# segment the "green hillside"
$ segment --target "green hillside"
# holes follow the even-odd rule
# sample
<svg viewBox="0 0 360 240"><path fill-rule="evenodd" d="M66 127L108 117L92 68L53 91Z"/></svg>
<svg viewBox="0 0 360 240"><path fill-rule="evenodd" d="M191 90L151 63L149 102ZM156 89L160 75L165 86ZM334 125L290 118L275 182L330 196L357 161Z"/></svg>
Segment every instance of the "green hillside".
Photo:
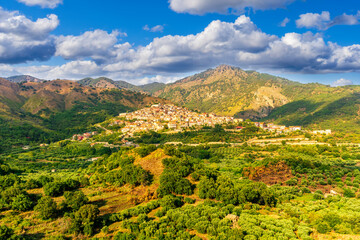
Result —
<svg viewBox="0 0 360 240"><path fill-rule="evenodd" d="M142 93L119 89L110 89L86 87L82 86L76 82L59 80L35 83L34 82L20 83L13 83L1 78L0 81L0 151L6 149L10 146L28 144L42 142L50 142L67 138L76 133L81 133L92 129L93 124L101 122L122 112L131 111L151 104L166 101Z"/></svg>
<svg viewBox="0 0 360 240"><path fill-rule="evenodd" d="M310 93L301 98L300 96L292 102L280 107L274 109L264 120L271 121L282 124L291 125L301 125L313 128L332 129L343 132L354 132L359 133L360 119L359 113L360 101L360 86L354 86L331 88L323 86L319 86Z"/></svg>
<svg viewBox="0 0 360 240"><path fill-rule="evenodd" d="M224 65L186 78L168 85L153 94L158 96L187 107L204 112L212 112L222 115L232 116L259 121L269 121L281 124L292 125L300 125L312 128L330 128L337 131L346 132L358 132L359 122L359 98L360 86L355 86L337 87L337 88L315 83L307 84L303 84L274 76L259 73L252 71L244 71L238 68Z"/></svg>
<svg viewBox="0 0 360 240"><path fill-rule="evenodd" d="M252 71L244 71L238 68L227 66L221 66L215 69L211 69L202 73L186 78L172 84L167 85L164 89L157 92L153 95L168 99L181 105L184 105L192 109L207 112L214 112L221 115L236 116L255 119L267 116L272 109L290 102L292 98L283 90L288 87L292 88L301 84L293 82L288 80L266 74L262 74Z"/></svg>

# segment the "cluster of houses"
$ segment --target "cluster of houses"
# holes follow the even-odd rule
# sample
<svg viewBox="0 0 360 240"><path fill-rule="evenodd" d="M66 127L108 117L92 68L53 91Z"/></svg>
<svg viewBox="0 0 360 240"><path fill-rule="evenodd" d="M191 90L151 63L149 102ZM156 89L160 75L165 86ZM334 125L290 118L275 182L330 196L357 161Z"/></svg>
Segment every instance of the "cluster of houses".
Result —
<svg viewBox="0 0 360 240"><path fill-rule="evenodd" d="M190 128L197 128L203 126L211 126L213 127L218 124L222 125L225 124L235 124L243 121L243 119L236 119L232 117L220 116L210 113L211 114L194 112L185 108L167 104L155 104L150 107L128 113L123 113L119 114L119 119L115 119L109 126L113 126L116 125L121 126L121 132L129 136L133 136L136 133L147 131L159 131L165 129L169 129L175 131L179 131ZM267 131L279 133L288 133L302 130L302 126L294 126L276 125L272 123L254 122L255 126ZM86 140L98 134L97 132L88 132L86 133L73 135L72 139L78 141ZM312 131L313 134L331 134L331 130L320 130ZM237 125L236 130L241 130L244 128Z"/></svg>
<svg viewBox="0 0 360 240"><path fill-rule="evenodd" d="M77 134L73 135L72 140L79 141L86 140L98 134L99 133L95 131L93 132L89 132L81 134Z"/></svg>
<svg viewBox="0 0 360 240"><path fill-rule="evenodd" d="M331 135L332 133L331 129L328 129L324 130L316 130L311 132L311 133L319 135Z"/></svg>
<svg viewBox="0 0 360 240"><path fill-rule="evenodd" d="M123 113L118 116L124 120L118 120L112 124L125 124L121 131L124 133L131 135L137 132L147 131L151 130L155 131L159 131L165 128L176 130L180 130L193 127L206 126L214 126L217 124L223 124L244 121L241 119L235 119L232 117L221 117L214 114L200 113L189 111L188 109L172 105L167 105L158 104L134 112L128 113Z"/></svg>
<svg viewBox="0 0 360 240"><path fill-rule="evenodd" d="M256 122L254 122L255 126L256 126L264 130L272 132L281 133L287 133L297 131L301 131L302 129L302 127L300 126L291 126L287 127L284 125L276 125L272 123Z"/></svg>
<svg viewBox="0 0 360 240"><path fill-rule="evenodd" d="M284 125L276 125L272 123L256 122L254 122L255 126L256 126L263 129L267 131L279 133L287 133L292 132L299 131L303 130L301 126L291 126L287 127ZM332 131L329 129L325 130L320 130L310 131L310 133L318 135L328 135L332 134Z"/></svg>

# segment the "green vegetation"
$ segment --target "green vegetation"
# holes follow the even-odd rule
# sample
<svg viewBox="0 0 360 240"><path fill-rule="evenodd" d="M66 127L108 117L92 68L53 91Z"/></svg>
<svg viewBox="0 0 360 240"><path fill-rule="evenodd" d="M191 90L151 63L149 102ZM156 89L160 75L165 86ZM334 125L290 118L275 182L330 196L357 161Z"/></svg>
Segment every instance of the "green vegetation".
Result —
<svg viewBox="0 0 360 240"><path fill-rule="evenodd" d="M360 192L360 170L358 166L360 151L354 146L313 145L303 146L285 144L273 145L208 145L188 146L158 145L144 144L139 147L126 147L112 148L65 140L45 146L0 155L3 161L0 165L1 208L0 233L9 238L39 236L61 239L74 238L82 236L109 239L147 239L151 238L170 239L197 239L205 237L211 239L316 239L319 234L350 237L360 234L360 227L357 223L360 201L357 197ZM202 137L209 132L216 136L236 135L219 128L190 133L196 138ZM248 133L264 137L270 137L257 131L237 133L245 140Z"/></svg>
<svg viewBox="0 0 360 240"><path fill-rule="evenodd" d="M54 81L40 82L29 85L25 82L15 83L0 79L0 90L7 94L0 97L0 153L11 149L15 147L22 147L25 145L37 145L41 143L49 143L69 138L74 134L80 134L89 131L99 131L102 129L94 128L94 124L104 121L117 115L122 112L131 111L145 106L151 103L165 101L156 98L150 97L146 94L119 89L98 89L90 87L85 87L75 82L58 80Z"/></svg>
<svg viewBox="0 0 360 240"><path fill-rule="evenodd" d="M282 135L263 131L247 121L238 125L247 127L240 131L234 130L235 125L214 126L174 133L170 131L146 132L122 139L118 132L123 125L111 126L109 118L123 111L134 109L145 102L145 95L118 90L98 90L74 85L70 87L73 94L89 91L90 100L73 102L71 107L65 109L61 104L47 110L34 104L35 97L25 106L24 98L12 101L6 99L6 106L11 106L16 117L23 113L24 122L13 121L5 113L1 122L0 157L0 239L226 239L357 239L360 232L360 151L357 145L346 143L344 139L359 140L356 134L339 133L327 136L315 136L309 133L296 132ZM281 123L314 125L310 112L321 127L339 112L341 120L348 119L356 127L356 118L352 104L358 100L356 95L349 96L348 88L339 88L337 97L325 99L334 90L318 84L305 86L285 80L252 72L245 72L246 80L250 85L244 87L249 93L270 84L282 89L282 95L291 94L295 100L276 109L268 119L276 116ZM73 134L96 129L102 133L85 141L63 140ZM233 113L249 114L248 109L235 106L230 109L217 108L213 98L210 102L201 102L200 108L214 107L216 111L229 111ZM212 70L189 79L200 82L218 71ZM319 142L318 145L301 145L300 141L293 139L305 137ZM226 68L228 79L242 71L232 68ZM311 95L305 103L297 97L304 96L315 89L320 93ZM37 91L35 87L19 84L23 91ZM62 82L49 82L52 88L64 87ZM306 108L303 115L299 117L300 106ZM122 104L124 99L132 104ZM239 93L239 100L246 96ZM22 112L27 108L35 111ZM22 148L26 143L31 146ZM229 86L222 86L221 91Z"/></svg>

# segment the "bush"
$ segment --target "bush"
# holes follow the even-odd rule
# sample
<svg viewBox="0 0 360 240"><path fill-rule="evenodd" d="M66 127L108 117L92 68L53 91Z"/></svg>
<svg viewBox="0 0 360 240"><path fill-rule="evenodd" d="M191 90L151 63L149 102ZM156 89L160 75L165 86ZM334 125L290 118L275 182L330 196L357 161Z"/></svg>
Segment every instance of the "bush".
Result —
<svg viewBox="0 0 360 240"><path fill-rule="evenodd" d="M305 193L311 193L311 190L308 188L304 187L303 189L302 187L302 192Z"/></svg>
<svg viewBox="0 0 360 240"><path fill-rule="evenodd" d="M49 177L47 176L43 175L39 177L38 182L42 185L40 186L44 186L49 183L54 181L55 180L51 177Z"/></svg>
<svg viewBox="0 0 360 240"><path fill-rule="evenodd" d="M18 195L12 199L11 208L14 210L25 211L30 210L33 206L33 202L27 194L22 194Z"/></svg>
<svg viewBox="0 0 360 240"><path fill-rule="evenodd" d="M25 188L28 189L34 189L42 187L42 185L38 180L34 179L28 179L26 183L25 184Z"/></svg>
<svg viewBox="0 0 360 240"><path fill-rule="evenodd" d="M183 203L180 197L176 197L172 195L168 195L164 197L163 197L160 202L160 206L166 209L173 209L179 207L180 207L184 204Z"/></svg>
<svg viewBox="0 0 360 240"><path fill-rule="evenodd" d="M136 236L130 233L120 232L119 232L115 235L114 240L135 240L136 238Z"/></svg>
<svg viewBox="0 0 360 240"><path fill-rule="evenodd" d="M316 225L316 230L320 233L324 234L330 231L331 231L331 229L328 223L326 222L321 222Z"/></svg>
<svg viewBox="0 0 360 240"><path fill-rule="evenodd" d="M80 179L79 177L80 187L85 187L90 185L90 183L89 178L88 178L84 176L83 175Z"/></svg>
<svg viewBox="0 0 360 240"><path fill-rule="evenodd" d="M55 201L50 197L49 196L45 196L41 198L38 203L35 207L34 210L38 212L39 212L39 216L43 219L48 219L56 217L57 211L57 205Z"/></svg>
<svg viewBox="0 0 360 240"><path fill-rule="evenodd" d="M354 198L355 196L355 192L354 192L349 188L345 188L344 191L343 195L345 196L343 197Z"/></svg>
<svg viewBox="0 0 360 240"><path fill-rule="evenodd" d="M79 210L81 206L85 205L88 201L88 199L85 194L81 191L76 191L74 192L65 192L64 196L65 198L65 203L67 206L68 207L75 211Z"/></svg>
<svg viewBox="0 0 360 240"><path fill-rule="evenodd" d="M97 206L89 204L83 206L76 212L72 215L72 220L70 230L71 231L75 233L82 233L88 236L89 236L93 235L94 231L95 222L97 218L97 217L100 212Z"/></svg>
<svg viewBox="0 0 360 240"><path fill-rule="evenodd" d="M324 199L324 195L318 193L314 193L313 198L315 200L319 200Z"/></svg>
<svg viewBox="0 0 360 240"><path fill-rule="evenodd" d="M11 204L12 200L17 196L24 193L20 188L16 187L12 187L8 188L4 191L1 194L2 200L7 204Z"/></svg>
<svg viewBox="0 0 360 240"><path fill-rule="evenodd" d="M68 191L74 190L79 188L80 186L80 182L78 180L72 179L68 179L62 184L64 185L64 189Z"/></svg>
<svg viewBox="0 0 360 240"><path fill-rule="evenodd" d="M148 155L152 152L156 150L158 148L154 145L150 145L146 146L138 148L135 150L142 158Z"/></svg>
<svg viewBox="0 0 360 240"><path fill-rule="evenodd" d="M51 183L47 183L44 187L44 192L46 196L57 197L63 195L65 188L64 184L61 182L49 182Z"/></svg>

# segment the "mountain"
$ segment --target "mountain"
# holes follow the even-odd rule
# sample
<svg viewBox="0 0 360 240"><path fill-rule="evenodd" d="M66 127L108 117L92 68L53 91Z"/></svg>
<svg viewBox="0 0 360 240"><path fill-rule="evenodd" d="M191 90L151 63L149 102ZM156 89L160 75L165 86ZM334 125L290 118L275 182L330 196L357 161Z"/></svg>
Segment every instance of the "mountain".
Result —
<svg viewBox="0 0 360 240"><path fill-rule="evenodd" d="M137 86L132 84L125 81L120 81L122 80L115 81L111 79L104 77L93 79L95 78L85 78L81 80L77 81L77 82L83 86L86 86L99 88L114 89L112 88L123 89L127 89L132 91L141 92L152 94L162 89L167 85L165 84L156 82Z"/></svg>
<svg viewBox="0 0 360 240"><path fill-rule="evenodd" d="M124 81L115 81L111 79L104 77L93 79L95 78L87 78L77 81L77 82L83 86L95 87L96 88L116 89L126 89L139 92L141 91L141 88L138 87L134 85Z"/></svg>
<svg viewBox="0 0 360 240"><path fill-rule="evenodd" d="M96 88L83 86L76 82L65 80L58 80L42 82L30 82L14 83L0 77L0 146L6 142L13 143L15 139L19 140L19 143L44 140L61 139L68 137L74 133L80 133L88 130L93 124L101 122L110 117L115 116L121 112L130 111L144 107L154 103L166 103L169 101L150 96L144 93L130 91L125 89L116 89ZM19 136L15 138L12 136Z"/></svg>
<svg viewBox="0 0 360 240"><path fill-rule="evenodd" d="M151 83L143 85L138 86L141 90L150 94L154 94L154 93L159 91L166 87L166 84L162 83L155 82Z"/></svg>
<svg viewBox="0 0 360 240"><path fill-rule="evenodd" d="M267 116L271 110L277 107L282 106L291 101L290 96L283 90L288 87L294 87L301 84L266 74L262 74L252 71L244 71L238 68L222 65L215 69L211 69L168 85L164 88L154 93L154 96L158 96L199 111L210 112L214 112L221 115L236 116L247 118L261 118Z"/></svg>
<svg viewBox="0 0 360 240"><path fill-rule="evenodd" d="M170 84L153 93L154 96L161 97L194 110L198 110L204 112L213 112L221 115L232 116L254 120L269 121L289 125L300 125L311 128L330 128L335 130L351 132L358 131L359 124L360 104L360 86L355 86L337 87L337 88L315 83L307 84L303 84L278 77L253 71L244 71L239 68L223 65L214 69L210 69L204 72L185 78L174 83Z"/></svg>
<svg viewBox="0 0 360 240"><path fill-rule="evenodd" d="M301 92L302 89L294 89L294 91L298 90L297 97L290 102L280 107L275 108L267 117L261 120L270 121L281 124L288 125L300 125L314 129L332 129L339 132L346 133L360 133L360 86L351 86L332 88L327 86L310 84L304 86L305 91ZM311 88L309 92L306 87Z"/></svg>
<svg viewBox="0 0 360 240"><path fill-rule="evenodd" d="M23 82L42 82L47 80L40 79L27 75L20 75L18 76L13 76L6 78L8 80L12 82L18 83Z"/></svg>

